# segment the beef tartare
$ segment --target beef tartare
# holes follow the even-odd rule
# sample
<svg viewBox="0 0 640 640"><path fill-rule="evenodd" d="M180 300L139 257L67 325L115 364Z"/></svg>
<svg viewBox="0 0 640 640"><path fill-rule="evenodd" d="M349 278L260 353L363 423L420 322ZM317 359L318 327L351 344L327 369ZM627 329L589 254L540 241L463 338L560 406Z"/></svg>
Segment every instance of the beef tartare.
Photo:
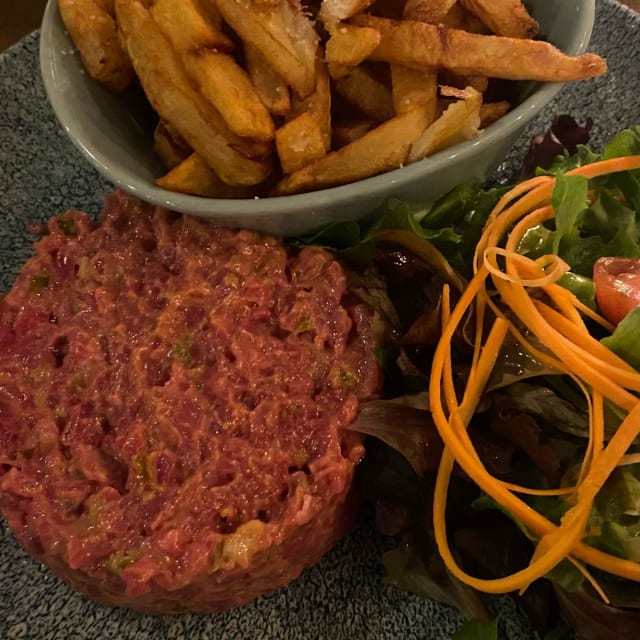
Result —
<svg viewBox="0 0 640 640"><path fill-rule="evenodd" d="M381 380L375 357L376 324L369 308L349 293L344 269L330 254L319 248L288 249L275 237L214 227L205 221L173 214L117 192L108 196L98 226L83 212L69 211L50 220L48 234L35 244L36 254L24 266L12 289L0 300L0 510L21 545L63 579L99 602L149 612L214 611L240 605L267 591L285 585L324 554L346 530L352 518L349 493L354 467L364 451L359 437L345 428L356 417L359 401L375 396Z"/></svg>

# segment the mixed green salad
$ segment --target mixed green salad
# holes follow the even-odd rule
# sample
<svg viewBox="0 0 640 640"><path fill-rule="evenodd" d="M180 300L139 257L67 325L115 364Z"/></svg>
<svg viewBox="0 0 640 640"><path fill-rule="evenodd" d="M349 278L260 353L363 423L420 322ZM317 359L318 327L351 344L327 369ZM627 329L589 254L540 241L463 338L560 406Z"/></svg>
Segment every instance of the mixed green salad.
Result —
<svg viewBox="0 0 640 640"><path fill-rule="evenodd" d="M430 411L428 387L434 354L441 336L445 284L454 305L474 274L474 254L489 215L511 185L464 184L430 206L417 210L391 199L372 221L334 224L299 242L323 245L338 253L345 263L354 265L351 287L374 306L385 326L386 339L377 356L386 373L385 398L365 405L352 428L371 436L357 480L359 489L373 513L377 527L392 541L384 559L387 581L399 587L458 607L470 621L454 638L501 638L501 628L486 598L453 576L438 553L433 526L433 500L435 481L444 446ZM594 178L567 174L574 168L613 158L640 155L640 127L619 132L599 153L586 146L590 125L580 126L567 116L559 117L548 132L534 141L519 178L548 175L557 178L551 198L555 216L526 230L516 250L531 259L554 254L571 268L557 281L604 321L583 318L592 336L640 372L640 169L625 169ZM558 525L572 505L566 493L547 495L545 489L572 485L588 447L591 427L590 408L571 376L543 364L510 335L503 343L483 395L468 426L469 436L482 463L498 480L542 489L539 495L523 496L531 508ZM540 636L549 640L577 635L584 639L629 638L640 632L640 584L599 569L589 568L591 579L567 558L544 577L531 583L518 600ZM453 468L446 517L447 535L457 561L469 572L486 579L509 575L527 566L537 539L527 525L475 485L461 467ZM640 563L640 443L631 444L623 463L614 469L593 501L582 542L613 557ZM471 373L473 313L451 338L452 380L460 390ZM604 438L607 443L626 417L626 412L604 399ZM531 339L544 351L546 347L531 334Z"/></svg>

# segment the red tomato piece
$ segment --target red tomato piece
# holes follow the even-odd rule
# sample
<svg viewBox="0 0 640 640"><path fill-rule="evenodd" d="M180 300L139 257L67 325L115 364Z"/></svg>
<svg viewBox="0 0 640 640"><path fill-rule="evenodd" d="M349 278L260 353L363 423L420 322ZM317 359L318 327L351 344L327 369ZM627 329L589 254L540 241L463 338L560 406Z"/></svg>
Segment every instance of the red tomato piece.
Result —
<svg viewBox="0 0 640 640"><path fill-rule="evenodd" d="M636 259L609 257L603 257L596 261L594 268L595 295L597 304L602 315L613 324L618 324L631 310L640 305L640 259Z"/></svg>

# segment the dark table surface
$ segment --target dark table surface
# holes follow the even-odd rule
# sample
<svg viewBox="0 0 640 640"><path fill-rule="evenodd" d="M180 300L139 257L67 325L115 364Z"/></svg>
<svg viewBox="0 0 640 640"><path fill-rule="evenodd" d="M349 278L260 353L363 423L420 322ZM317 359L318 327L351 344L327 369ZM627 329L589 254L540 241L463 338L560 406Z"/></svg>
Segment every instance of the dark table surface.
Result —
<svg viewBox="0 0 640 640"><path fill-rule="evenodd" d="M25 35L38 28L46 2L46 0L0 0L0 51L6 48L17 41ZM623 3L640 12L640 0L623 0Z"/></svg>

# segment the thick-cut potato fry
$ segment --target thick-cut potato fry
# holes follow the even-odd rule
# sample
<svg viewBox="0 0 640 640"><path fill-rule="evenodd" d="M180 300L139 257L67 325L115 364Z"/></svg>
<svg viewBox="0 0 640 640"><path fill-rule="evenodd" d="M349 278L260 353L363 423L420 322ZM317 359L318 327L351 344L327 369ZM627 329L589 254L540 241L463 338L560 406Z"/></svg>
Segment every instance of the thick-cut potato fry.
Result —
<svg viewBox="0 0 640 640"><path fill-rule="evenodd" d="M319 13L320 20L327 25L331 25L349 18L367 9L372 4L374 0L322 0Z"/></svg>
<svg viewBox="0 0 640 640"><path fill-rule="evenodd" d="M341 122L334 124L333 130L332 143L332 149L338 149L351 143L363 136L375 127L377 123L369 119L361 119L357 120Z"/></svg>
<svg viewBox="0 0 640 640"><path fill-rule="evenodd" d="M317 81L315 91L304 99L294 97L290 114L291 117L296 117L306 112L314 114L317 123L319 124L325 146L325 153L329 150L331 145L332 127L332 120L331 109L332 105L331 82L327 68L319 57L316 66L316 75Z"/></svg>
<svg viewBox="0 0 640 640"><path fill-rule="evenodd" d="M249 44L261 53L278 74L286 81L299 96L304 97L313 92L316 84L316 55L319 39L311 21L303 12L301 7L296 0L278 0L272 3L264 3L253 0L246 0L241 3L236 0L212 0L225 20L234 30L244 42Z"/></svg>
<svg viewBox="0 0 640 640"><path fill-rule="evenodd" d="M381 34L381 42L371 55L372 60L401 64L418 69L435 70L439 68L445 68L458 73L514 80L528 80L560 82L586 79L603 74L606 70L606 63L600 56L590 53L574 56L568 56L547 42L497 36L478 35L455 29L448 29L426 23L406 20L398 21L361 14L352 18L353 24L378 29Z"/></svg>
<svg viewBox="0 0 640 640"><path fill-rule="evenodd" d="M58 0L58 5L62 19L89 75L106 88L115 92L123 91L131 82L134 74L132 65L120 42L117 26L113 16L113 0Z"/></svg>
<svg viewBox="0 0 640 640"><path fill-rule="evenodd" d="M219 52L218 46L209 43L224 42L227 37L206 21L205 17L200 11L197 0L156 0L151 10L152 17L177 51L192 83L199 91L220 113L231 130L239 136L264 141L273 140L275 128L270 115L257 93L246 71L228 54Z"/></svg>
<svg viewBox="0 0 640 640"><path fill-rule="evenodd" d="M443 18L441 22L444 27L460 29L471 33L484 34L486 35L491 33L487 27L477 16L470 12L459 2L452 6L450 10Z"/></svg>
<svg viewBox="0 0 640 640"><path fill-rule="evenodd" d="M154 183L167 190L212 198L252 198L255 192L252 187L236 187L224 184L197 153L192 153L180 163L174 167L166 174L156 179Z"/></svg>
<svg viewBox="0 0 640 640"><path fill-rule="evenodd" d="M154 0L150 10L153 18L177 51L181 53L190 51L194 53L207 52L233 52L234 45L230 38L211 22L201 8L198 0Z"/></svg>
<svg viewBox="0 0 640 640"><path fill-rule="evenodd" d="M316 114L311 112L305 112L286 123L276 131L275 139L277 152L282 169L285 174L291 173L324 156L328 150L321 125Z"/></svg>
<svg viewBox="0 0 640 640"><path fill-rule="evenodd" d="M426 22L434 24L439 24L449 12L458 0L407 0L403 12L403 16L409 19Z"/></svg>
<svg viewBox="0 0 640 640"><path fill-rule="evenodd" d="M391 64L392 94L395 114L403 113L418 105L424 105L431 121L435 118L438 97L437 93L438 79L436 72L412 69L403 65ZM455 0L407 0L403 10L403 17L407 19L431 22L440 22L455 3Z"/></svg>
<svg viewBox="0 0 640 640"><path fill-rule="evenodd" d="M539 26L537 22L529 13L521 0L460 0L461 4L480 19L496 35L518 38L533 38L538 32Z"/></svg>
<svg viewBox="0 0 640 640"><path fill-rule="evenodd" d="M166 121L160 120L156 126L153 133L154 145L154 151L161 161L164 167L169 170L178 165L190 155L192 151L188 144L182 138L172 125Z"/></svg>
<svg viewBox="0 0 640 640"><path fill-rule="evenodd" d="M251 147L230 131L216 110L212 107L191 87L176 53L153 19L149 11L135 0L116 0L116 14L127 49L141 84L150 102L161 118L171 123L192 148L201 155L207 163L225 183L235 185L254 185L263 182L271 172L271 162L264 158L253 160Z"/></svg>
<svg viewBox="0 0 640 640"><path fill-rule="evenodd" d="M266 142L273 140L275 129L272 117L260 97L246 72L227 54L208 53L210 54L185 54L184 64L192 82L203 96L218 110L231 130L239 136Z"/></svg>
<svg viewBox="0 0 640 640"><path fill-rule="evenodd" d="M482 102L482 94L469 87L464 93L462 99L450 105L435 122L430 125L412 146L407 158L408 162L414 162L452 145L471 138L478 134L480 123L480 110ZM456 95L455 89L451 94Z"/></svg>
<svg viewBox="0 0 640 640"><path fill-rule="evenodd" d="M399 167L405 163L409 150L424 130L426 125L426 112L419 107L411 111L392 118L367 133L350 144L330 153L318 160L287 176L276 185L275 194L281 195L313 190L348 183Z"/></svg>
<svg viewBox="0 0 640 640"><path fill-rule="evenodd" d="M115 18L114 0L95 0L95 5L113 18Z"/></svg>
<svg viewBox="0 0 640 640"><path fill-rule="evenodd" d="M374 29L355 27L348 24L339 24L331 29L331 35L326 44L325 58L328 63L348 67L357 66L367 58L380 42L380 33Z"/></svg>
<svg viewBox="0 0 640 640"><path fill-rule="evenodd" d="M596 55L569 56L542 40L533 40L539 26L520 0L308 0L302 5L303 0L58 0L82 56L88 71L108 87L120 90L126 83L115 74L128 67L129 78L135 73L159 120L154 133L154 151L168 171L155 182L166 189L216 198L258 197L302 192L347 183L416 161L473 136L511 110L509 102L484 102L484 95L491 95L494 79L563 82L590 78L606 72L606 62ZM110 55L119 48L120 59L103 55L107 46Z"/></svg>
<svg viewBox="0 0 640 640"><path fill-rule="evenodd" d="M404 113L418 105L426 106L431 120L435 115L438 93L438 78L436 73L421 71L394 64L391 68L393 106L396 114Z"/></svg>
<svg viewBox="0 0 640 640"><path fill-rule="evenodd" d="M458 74L444 69L439 75L439 82L442 84L459 88L465 88L469 86L484 94L488 90L489 84L489 79L487 76L477 75L466 75Z"/></svg>
<svg viewBox="0 0 640 640"><path fill-rule="evenodd" d="M214 26L218 31L222 30L224 21L216 6L209 0L197 0L200 11L210 24Z"/></svg>
<svg viewBox="0 0 640 640"><path fill-rule="evenodd" d="M389 120L394 114L392 95L388 87L365 70L361 65L352 69L350 73L344 77L332 80L335 92L356 108L363 114L379 122Z"/></svg>
<svg viewBox="0 0 640 640"><path fill-rule="evenodd" d="M507 101L499 101L497 102L484 102L480 109L481 128L483 129L497 121L511 110L511 104Z"/></svg>
<svg viewBox="0 0 640 640"><path fill-rule="evenodd" d="M285 116L291 111L291 97L289 87L282 77L267 63L262 54L249 44L245 42L245 61L250 78L260 98L270 113L276 116Z"/></svg>

